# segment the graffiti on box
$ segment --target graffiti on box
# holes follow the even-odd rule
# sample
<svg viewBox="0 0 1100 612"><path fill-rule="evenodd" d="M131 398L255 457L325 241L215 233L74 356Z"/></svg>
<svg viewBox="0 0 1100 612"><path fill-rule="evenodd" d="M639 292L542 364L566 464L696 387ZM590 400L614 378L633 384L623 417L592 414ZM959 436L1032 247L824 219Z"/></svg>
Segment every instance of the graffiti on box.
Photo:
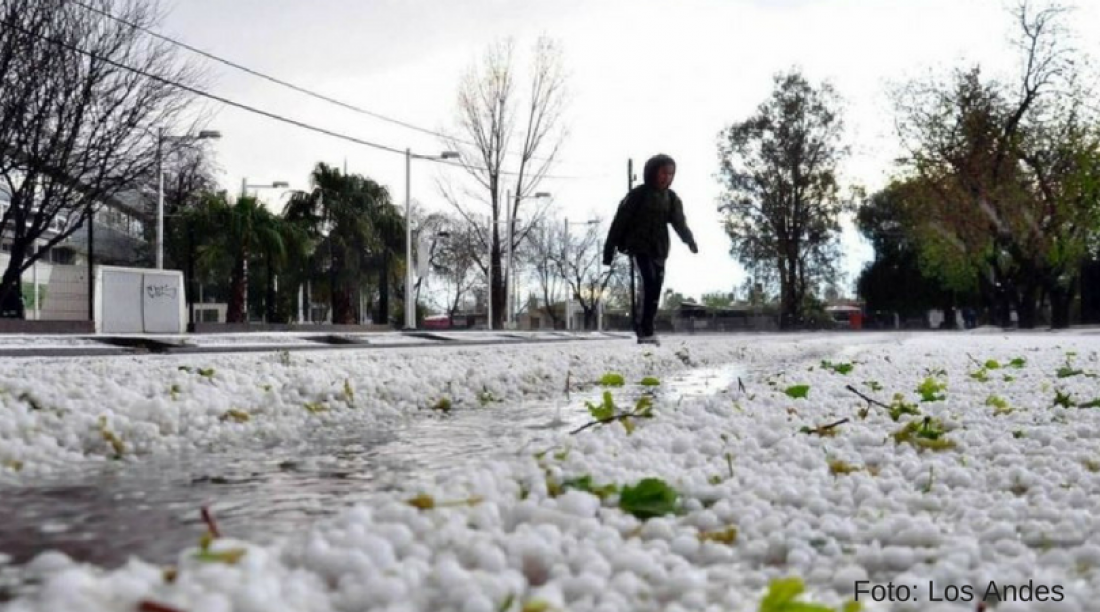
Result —
<svg viewBox="0 0 1100 612"><path fill-rule="evenodd" d="M154 299L158 299L162 298L169 299L175 299L177 296L177 287L170 284L165 284L161 285L145 285L146 292L149 298Z"/></svg>

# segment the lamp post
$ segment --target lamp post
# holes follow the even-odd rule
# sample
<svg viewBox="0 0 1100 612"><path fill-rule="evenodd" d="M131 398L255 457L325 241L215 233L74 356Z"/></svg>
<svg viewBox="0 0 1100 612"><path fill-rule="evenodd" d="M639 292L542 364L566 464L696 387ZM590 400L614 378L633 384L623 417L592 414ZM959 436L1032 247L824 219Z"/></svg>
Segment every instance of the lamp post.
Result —
<svg viewBox="0 0 1100 612"><path fill-rule="evenodd" d="M158 190L156 239L157 246L156 255L156 269L163 269L164 239L164 180L163 157L163 144L167 141L178 141L212 139L219 139L221 136L220 132L213 130L204 130L195 135L171 136L164 134L164 128L158 128L157 135L157 156Z"/></svg>
<svg viewBox="0 0 1100 612"><path fill-rule="evenodd" d="M538 192L531 196L519 196L513 201L510 187L507 191L506 221L507 225L507 266L504 280L506 291L506 309L505 322L507 327L515 326L515 306L514 302L515 293L514 240L514 227L516 219L512 219L512 209L516 202L533 197L537 199L552 197L549 192Z"/></svg>
<svg viewBox="0 0 1100 612"><path fill-rule="evenodd" d="M249 189L284 189L289 187L289 183L285 181L274 181L270 184L249 184L246 176L242 177L241 190L241 198L246 197ZM248 260L246 257L243 263L244 268L245 290L244 316L246 322L250 320L250 316L248 312L248 297L247 293L248 273Z"/></svg>
<svg viewBox="0 0 1100 612"><path fill-rule="evenodd" d="M409 330L415 329L415 299L413 293L412 244L411 193L411 162L412 158L423 159L442 159L459 158L459 153L452 151L444 151L437 156L428 156L413 154L408 147L406 153L406 204L405 208L406 232L406 277L405 300L405 322L404 329Z"/></svg>

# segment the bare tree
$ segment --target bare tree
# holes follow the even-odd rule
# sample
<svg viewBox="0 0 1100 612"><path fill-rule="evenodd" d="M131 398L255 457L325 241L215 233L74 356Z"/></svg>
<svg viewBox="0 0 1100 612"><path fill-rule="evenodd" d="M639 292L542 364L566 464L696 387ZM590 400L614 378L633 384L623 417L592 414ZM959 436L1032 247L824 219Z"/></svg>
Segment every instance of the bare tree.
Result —
<svg viewBox="0 0 1100 612"><path fill-rule="evenodd" d="M562 242L562 249L556 260L559 271L567 287L568 297L578 302L583 310L586 330L594 327L594 319L598 308L613 280L622 274L626 264L618 257L611 266L602 266L602 241L607 231L599 224L587 224L585 233L577 238L567 237Z"/></svg>
<svg viewBox="0 0 1100 612"><path fill-rule="evenodd" d="M415 223L414 238L415 263L418 271L422 258L426 259L425 269L429 272L438 267L442 242L449 232L448 227L454 223L450 218L441 213L431 213L425 214L418 202L414 202L411 211ZM420 303L422 290L430 281L430 273L422 276L418 275L414 287L414 294L416 303Z"/></svg>
<svg viewBox="0 0 1100 612"><path fill-rule="evenodd" d="M460 220L451 218L447 228L448 235L439 240L433 253L431 266L433 273L441 278L446 298L446 308L449 319L453 322L453 318L463 303L464 299L479 282L479 277L475 273L478 247L476 233L472 226Z"/></svg>
<svg viewBox="0 0 1100 612"><path fill-rule="evenodd" d="M20 277L40 256L34 245L45 236L54 218L79 219L45 239L44 250L62 241L90 220L100 205L151 175L156 162L157 128L172 128L181 122L194 96L172 85L171 81L194 86L200 78L196 70L177 61L175 50L167 44L143 36L140 30L62 0L0 0L0 179L11 193L11 204L0 219L0 232L12 238L9 263L0 282L0 310L7 316L23 317ZM139 27L151 27L158 19L152 0L88 0L93 6Z"/></svg>
<svg viewBox="0 0 1100 612"><path fill-rule="evenodd" d="M563 242L564 236L561 225L552 219L546 219L528 234L528 240L521 249L520 256L530 270L535 283L535 288L544 313L550 320L554 328L558 327L561 318L553 306L562 300L565 284L560 272L559 260L563 251Z"/></svg>
<svg viewBox="0 0 1100 612"><path fill-rule="evenodd" d="M457 134L447 139L448 148L462 152L461 163L474 186L458 189L448 185L442 188L444 195L466 221L477 228L476 236L483 248L478 249L477 264L484 272L492 268L491 298L494 314L494 327L498 327L504 311L509 280L501 266L502 253L507 251L506 238L511 235L513 252L525 240L532 227L544 214L545 207L525 216L521 214L552 166L566 134L562 114L567 98L566 81L561 50L550 38L542 37L535 43L533 60L525 97L518 91L520 79L514 68L513 43L509 40L493 44L478 65L472 66L462 81L458 95ZM489 223L484 224L484 212L474 212L475 208L488 209ZM511 231L500 223L510 221Z"/></svg>

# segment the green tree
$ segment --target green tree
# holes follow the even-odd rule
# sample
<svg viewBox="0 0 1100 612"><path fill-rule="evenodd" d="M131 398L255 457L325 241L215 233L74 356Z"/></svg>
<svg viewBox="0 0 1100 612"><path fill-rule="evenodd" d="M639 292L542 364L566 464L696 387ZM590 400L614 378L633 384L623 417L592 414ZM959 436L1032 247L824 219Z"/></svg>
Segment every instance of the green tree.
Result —
<svg viewBox="0 0 1100 612"><path fill-rule="evenodd" d="M671 311L679 310L681 305L684 303L686 298L680 293L675 291L671 288L665 288L660 310Z"/></svg>
<svg viewBox="0 0 1100 612"><path fill-rule="evenodd" d="M922 203L920 222L922 263L929 268L948 268L959 272L977 268L979 285L1002 325L1008 325L1010 310L1018 312L1020 327L1035 327L1042 294L1051 296L1056 326L1067 326L1072 292L1090 241L1097 231L1096 162L1096 114L1088 102L1093 96L1083 86L1076 54L1068 45L1064 25L1065 9L1054 7L1036 9L1026 0L1015 9L1022 70L1009 81L986 76L979 66L955 72L948 81L910 82L896 92L899 132L910 154L902 161L907 180L919 187Z"/></svg>
<svg viewBox="0 0 1100 612"><path fill-rule="evenodd" d="M913 316L933 308L954 308L953 296L966 300L972 299L977 279L977 270L971 267L958 272L956 279L949 276L956 270L946 267L922 269L920 258L921 254L917 236L920 201L915 199L913 185L895 182L868 198L858 209L856 220L859 230L872 244L875 254L874 259L865 266L857 282L858 293L865 300L868 311L896 312L902 316ZM952 289L964 289L958 296Z"/></svg>
<svg viewBox="0 0 1100 612"><path fill-rule="evenodd" d="M311 190L292 195L284 210L284 217L295 224L315 245L312 270L323 270L334 324L355 324L360 294L372 270L376 275L379 294L379 317L383 322L389 319L389 288L397 275L404 272L405 221L392 203L388 190L373 180L358 174L345 174L335 167L319 162L311 176Z"/></svg>
<svg viewBox="0 0 1100 612"><path fill-rule="evenodd" d="M215 230L207 235L207 240L201 248L199 257L205 267L215 267L229 261L230 271L230 295L226 322L233 323L247 322L247 303L249 272L249 262L253 257L270 253L272 258L280 261L287 256L283 220L264 207L257 198L249 196L239 197L231 204L223 193L210 197L199 214L203 217L199 222L205 227Z"/></svg>
<svg viewBox="0 0 1100 612"><path fill-rule="evenodd" d="M701 304L710 309L722 309L729 308L735 297L733 293L727 293L718 292L714 293L706 293L702 295Z"/></svg>
<svg viewBox="0 0 1100 612"><path fill-rule="evenodd" d="M847 150L840 143L843 128L837 95L830 85L812 86L797 70L776 76L773 92L751 117L724 130L719 141L720 175L725 188L722 209L727 213L725 228L732 241L731 253L749 268L764 263L777 267L781 297L781 326L787 328L801 323L803 303L818 286L832 281L837 273L839 214L845 209L840 197L835 167Z"/></svg>

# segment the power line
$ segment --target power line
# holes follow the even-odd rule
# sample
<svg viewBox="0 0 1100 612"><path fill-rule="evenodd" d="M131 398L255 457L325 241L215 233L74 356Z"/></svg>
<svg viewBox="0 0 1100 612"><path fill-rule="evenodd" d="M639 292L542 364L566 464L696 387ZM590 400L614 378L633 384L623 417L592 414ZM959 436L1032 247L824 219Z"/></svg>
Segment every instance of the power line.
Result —
<svg viewBox="0 0 1100 612"><path fill-rule="evenodd" d="M107 11L84 3L79 0L68 0L70 3L103 16L156 38L180 47L214 61L306 95L338 106L343 108L422 133L457 142L469 146L479 146L474 143L452 137L448 135L379 114L352 104L341 101L247 67L154 31L145 27L116 16ZM507 155L523 155L519 153L504 151ZM531 157L539 161L550 161L545 158Z"/></svg>
<svg viewBox="0 0 1100 612"><path fill-rule="evenodd" d="M93 53L72 45L26 29L22 27L0 19L0 25L16 30L54 45L156 81L226 105L257 114L304 129L333 137L339 139L389 152L405 155L406 151L390 146L372 142L323 128L210 93L195 87L174 81ZM486 168L447 161L443 159L419 155L411 155L417 158L452 167L489 171ZM562 176L545 174L542 178L555 179L570 179L601 178L597 177ZM519 173L501 170L498 174L515 176Z"/></svg>

